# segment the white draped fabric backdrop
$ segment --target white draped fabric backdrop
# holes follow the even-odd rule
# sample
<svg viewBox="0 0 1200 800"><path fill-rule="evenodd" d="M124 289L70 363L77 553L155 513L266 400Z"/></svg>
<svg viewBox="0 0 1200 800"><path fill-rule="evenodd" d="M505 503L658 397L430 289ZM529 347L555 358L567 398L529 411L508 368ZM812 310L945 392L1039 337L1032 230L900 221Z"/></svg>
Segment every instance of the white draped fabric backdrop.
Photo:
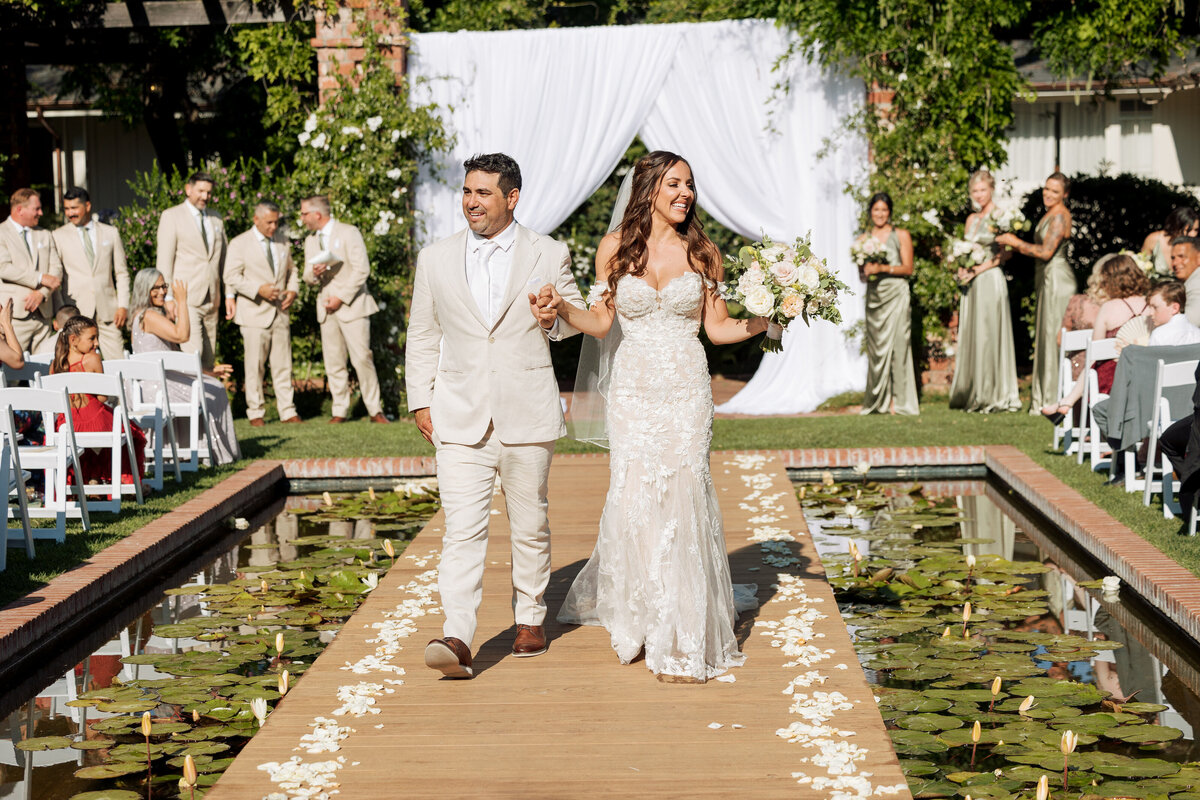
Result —
<svg viewBox="0 0 1200 800"><path fill-rule="evenodd" d="M848 255L859 211L843 189L863 177L867 152L861 140L845 135L841 121L861 107L864 91L861 82L825 73L798 55L775 67L793 41L791 33L764 19L707 23L513 31L414 34L411 38L409 73L415 102L434 102L456 144L417 185L416 202L430 242L464 227L460 202L462 161L474 153L506 152L521 164L523 186L516 216L521 223L542 234L554 230L609 177L635 136L649 148L675 151L691 162L701 206L723 225L745 237L788 241L811 230L815 250L826 257L854 293L843 302L843 329L816 319L810 328L796 320L785 334L782 354L766 354L752 381L718 412L754 414L790 414L811 411L831 395L864 389L866 368L859 343L844 332L863 317L863 287ZM818 155L830 138L837 145Z"/></svg>

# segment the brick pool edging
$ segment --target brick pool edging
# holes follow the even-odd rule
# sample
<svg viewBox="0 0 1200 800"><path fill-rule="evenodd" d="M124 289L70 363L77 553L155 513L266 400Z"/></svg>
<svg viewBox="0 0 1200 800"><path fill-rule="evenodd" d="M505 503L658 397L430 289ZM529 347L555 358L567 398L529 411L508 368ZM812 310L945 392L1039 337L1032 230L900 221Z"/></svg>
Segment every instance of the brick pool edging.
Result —
<svg viewBox="0 0 1200 800"><path fill-rule="evenodd" d="M78 566L53 579L49 583L0 610L0 651L6 659L38 646L66 627L78 623L84 614L141 578L166 566L200 532L218 525L225 518L263 504L275 497L278 485L286 479L280 462L263 460L255 462L96 554Z"/></svg>

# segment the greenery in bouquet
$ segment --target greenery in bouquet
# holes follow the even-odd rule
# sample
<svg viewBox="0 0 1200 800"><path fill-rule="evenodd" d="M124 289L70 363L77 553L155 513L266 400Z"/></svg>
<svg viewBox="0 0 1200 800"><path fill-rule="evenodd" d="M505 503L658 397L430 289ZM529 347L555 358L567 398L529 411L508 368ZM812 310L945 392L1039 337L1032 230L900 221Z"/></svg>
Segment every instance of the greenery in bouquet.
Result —
<svg viewBox="0 0 1200 800"><path fill-rule="evenodd" d="M801 318L807 326L812 316L840 325L842 318L837 303L840 292L849 292L848 287L829 269L825 260L812 252L810 235L798 237L792 247L773 242L767 236L760 242L741 247L737 257L727 256L724 296L739 303L751 314L768 318L772 322L785 327L795 318ZM777 352L782 349L781 340L764 337L762 349L767 352Z"/></svg>

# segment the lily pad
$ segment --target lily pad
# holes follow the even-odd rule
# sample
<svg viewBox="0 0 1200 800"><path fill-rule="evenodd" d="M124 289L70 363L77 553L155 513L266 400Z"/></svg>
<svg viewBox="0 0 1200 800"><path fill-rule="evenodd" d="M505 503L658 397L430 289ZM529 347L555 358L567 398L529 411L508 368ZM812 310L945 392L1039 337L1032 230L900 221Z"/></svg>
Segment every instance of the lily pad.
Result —
<svg viewBox="0 0 1200 800"><path fill-rule="evenodd" d="M64 736L45 736L26 739L16 743L15 747L20 750L31 752L37 752L67 748L74 742L71 738Z"/></svg>

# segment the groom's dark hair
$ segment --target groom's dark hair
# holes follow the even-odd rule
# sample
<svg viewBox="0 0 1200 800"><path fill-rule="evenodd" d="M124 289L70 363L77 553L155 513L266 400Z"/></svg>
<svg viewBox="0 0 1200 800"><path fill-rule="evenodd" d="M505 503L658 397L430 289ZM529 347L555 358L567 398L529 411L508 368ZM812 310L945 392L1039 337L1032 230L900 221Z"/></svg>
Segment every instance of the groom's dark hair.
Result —
<svg viewBox="0 0 1200 800"><path fill-rule="evenodd" d="M502 153L476 154L463 162L465 173L480 171L499 175L498 185L501 191L506 196L514 189L521 189L522 181L520 169L516 161L508 155Z"/></svg>

